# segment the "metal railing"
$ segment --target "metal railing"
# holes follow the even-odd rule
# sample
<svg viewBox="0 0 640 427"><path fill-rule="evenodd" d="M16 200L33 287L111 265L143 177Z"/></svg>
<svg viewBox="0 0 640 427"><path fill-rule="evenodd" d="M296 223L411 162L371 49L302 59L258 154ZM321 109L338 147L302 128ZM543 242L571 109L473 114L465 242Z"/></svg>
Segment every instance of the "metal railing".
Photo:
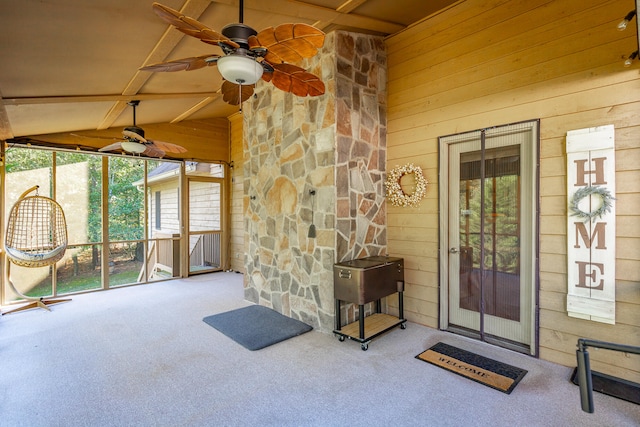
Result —
<svg viewBox="0 0 640 427"><path fill-rule="evenodd" d="M582 410L589 413L594 413L592 377L588 352L586 347L592 347L634 354L640 354L640 347L593 340L580 338L577 343L578 348L576 352L577 360L577 373L580 392Z"/></svg>

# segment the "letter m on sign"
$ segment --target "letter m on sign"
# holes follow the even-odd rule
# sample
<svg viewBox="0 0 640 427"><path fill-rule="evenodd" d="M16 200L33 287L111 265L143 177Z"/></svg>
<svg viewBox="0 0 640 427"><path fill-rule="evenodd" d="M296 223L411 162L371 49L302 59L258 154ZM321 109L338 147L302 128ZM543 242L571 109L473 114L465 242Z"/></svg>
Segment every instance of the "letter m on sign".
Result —
<svg viewBox="0 0 640 427"><path fill-rule="evenodd" d="M614 125L608 125L599 127L569 131L566 140L567 160L567 244L568 280L567 311L569 316L612 324L615 322L615 201L609 211L597 216L587 217L602 207L603 197L592 190L607 190L611 195L615 195L615 160ZM589 195L575 197L577 190Z"/></svg>

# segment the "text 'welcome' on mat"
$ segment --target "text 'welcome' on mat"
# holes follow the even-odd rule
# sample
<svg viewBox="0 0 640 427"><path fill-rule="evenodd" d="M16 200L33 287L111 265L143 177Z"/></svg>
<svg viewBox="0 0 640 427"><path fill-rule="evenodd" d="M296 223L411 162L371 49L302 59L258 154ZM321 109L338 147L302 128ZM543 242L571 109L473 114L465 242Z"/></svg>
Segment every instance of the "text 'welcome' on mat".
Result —
<svg viewBox="0 0 640 427"><path fill-rule="evenodd" d="M435 365L505 393L510 394L518 383L525 375L527 371L450 345L440 342L415 357L419 359Z"/></svg>

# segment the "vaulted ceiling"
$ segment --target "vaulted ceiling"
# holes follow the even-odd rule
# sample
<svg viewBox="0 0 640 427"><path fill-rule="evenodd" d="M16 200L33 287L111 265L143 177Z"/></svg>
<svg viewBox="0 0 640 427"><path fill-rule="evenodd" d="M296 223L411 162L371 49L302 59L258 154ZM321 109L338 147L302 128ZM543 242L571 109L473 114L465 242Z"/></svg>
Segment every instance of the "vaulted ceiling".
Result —
<svg viewBox="0 0 640 427"><path fill-rule="evenodd" d="M23 136L87 130L119 129L132 123L132 111L126 102L136 99L142 100L137 111L137 124L156 123L178 123L183 121L227 117L237 111L238 107L224 103L219 91L222 81L218 71L213 67L188 72L154 73L139 71L141 66L173 59L223 52L219 47L205 44L176 30L153 13L150 0L2 0L0 8L0 141ZM338 29L386 36L401 31L408 26L457 2L452 0L244 0L243 22L259 31L270 26L291 22L307 23L328 32ZM239 0L161 0L160 2L198 20L216 31L221 31L225 25L239 21Z"/></svg>

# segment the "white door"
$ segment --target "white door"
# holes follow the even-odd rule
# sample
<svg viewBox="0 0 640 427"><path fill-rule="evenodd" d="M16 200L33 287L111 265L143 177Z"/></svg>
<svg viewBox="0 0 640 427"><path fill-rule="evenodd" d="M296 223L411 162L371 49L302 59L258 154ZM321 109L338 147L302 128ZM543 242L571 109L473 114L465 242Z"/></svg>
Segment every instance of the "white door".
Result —
<svg viewBox="0 0 640 427"><path fill-rule="evenodd" d="M444 328L521 351L535 353L536 250L537 246L536 218L538 122L533 121L440 138L441 172L440 192L441 196L441 224L443 232L441 244L442 321Z"/></svg>

